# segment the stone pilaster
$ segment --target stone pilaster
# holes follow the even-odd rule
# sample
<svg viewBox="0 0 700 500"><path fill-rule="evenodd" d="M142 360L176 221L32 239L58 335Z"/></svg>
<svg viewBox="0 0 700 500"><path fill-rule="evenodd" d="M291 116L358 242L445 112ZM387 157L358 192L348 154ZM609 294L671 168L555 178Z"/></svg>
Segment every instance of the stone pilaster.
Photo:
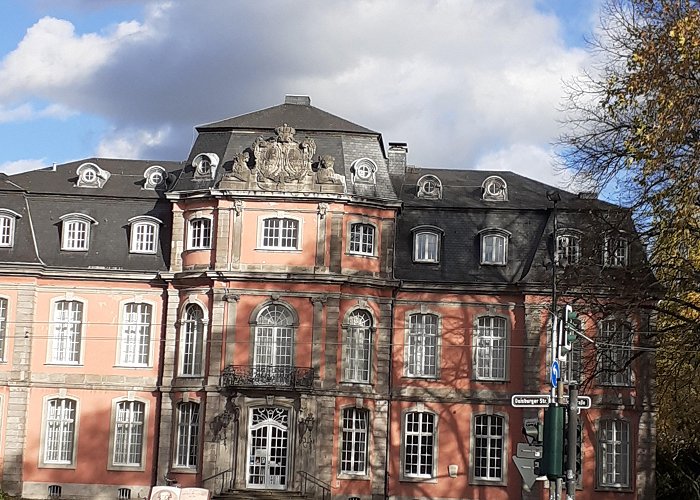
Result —
<svg viewBox="0 0 700 500"><path fill-rule="evenodd" d="M335 388L337 385L336 369L339 362L337 354L338 352L337 346L341 340L339 329L339 299L336 297L328 297L326 307L326 332L324 346L325 344L324 388Z"/></svg>
<svg viewBox="0 0 700 500"><path fill-rule="evenodd" d="M340 274L341 272L341 259L345 252L343 245L343 215L339 213L333 213L331 220L330 255L330 272Z"/></svg>
<svg viewBox="0 0 700 500"><path fill-rule="evenodd" d="M381 235L380 266L380 273L388 279L393 278L393 264L394 256L393 254L395 233L393 220L388 220L381 223Z"/></svg>
<svg viewBox="0 0 700 500"><path fill-rule="evenodd" d="M182 253L185 247L185 226L184 215L174 204L173 209L172 231L171 248L171 272L182 272Z"/></svg>
<svg viewBox="0 0 700 500"><path fill-rule="evenodd" d="M313 305L312 347L312 367L314 371L315 379L320 380L321 378L321 358L324 350L322 348L323 338L323 310L324 306L327 301L327 297L325 296L315 296L310 299Z"/></svg>
<svg viewBox="0 0 700 500"><path fill-rule="evenodd" d="M225 208L218 208L216 212L215 255L215 270L230 270L230 264L229 247L231 243L231 228L232 210Z"/></svg>
<svg viewBox="0 0 700 500"><path fill-rule="evenodd" d="M164 332L165 338L163 339L165 344L162 361L163 365L163 377L162 386L169 389L175 376L175 372L177 363L176 342L179 322L178 313L180 299L178 290L170 287L167 291L167 308Z"/></svg>
<svg viewBox="0 0 700 500"><path fill-rule="evenodd" d="M369 460L369 465L372 472L372 498L384 498L384 486L387 463L386 448L389 430L388 425L388 416L389 400L376 400L375 407L372 417L371 430L372 428L372 445Z"/></svg>
<svg viewBox="0 0 700 500"><path fill-rule="evenodd" d="M233 228L230 241L231 249L230 261L227 269L238 269L240 266L243 223L243 214L244 208L242 200L234 200L234 207Z"/></svg>
<svg viewBox="0 0 700 500"><path fill-rule="evenodd" d="M326 222L328 207L328 203L319 203L318 209L317 224L318 231L317 235L316 248L315 265L316 269L322 271L326 270L326 239L327 237Z"/></svg>

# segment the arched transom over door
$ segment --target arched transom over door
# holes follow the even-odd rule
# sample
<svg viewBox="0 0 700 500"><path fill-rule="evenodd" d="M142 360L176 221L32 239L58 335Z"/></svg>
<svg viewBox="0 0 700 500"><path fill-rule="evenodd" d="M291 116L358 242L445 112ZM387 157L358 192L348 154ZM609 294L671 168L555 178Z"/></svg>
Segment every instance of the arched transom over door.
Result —
<svg viewBox="0 0 700 500"><path fill-rule="evenodd" d="M261 310L256 319L255 334L254 357L253 363L256 382L262 385L284 385L288 383L292 374L293 366L294 318L290 310L283 305L271 304Z"/></svg>
<svg viewBox="0 0 700 500"><path fill-rule="evenodd" d="M259 407L250 409L248 438L246 487L256 489L274 489L283 490L287 489L289 454L289 409L277 407Z"/></svg>

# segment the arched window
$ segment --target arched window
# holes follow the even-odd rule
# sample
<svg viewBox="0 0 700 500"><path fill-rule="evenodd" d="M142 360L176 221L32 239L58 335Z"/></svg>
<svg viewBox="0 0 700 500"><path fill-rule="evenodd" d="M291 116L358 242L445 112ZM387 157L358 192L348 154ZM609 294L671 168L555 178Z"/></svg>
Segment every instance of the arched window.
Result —
<svg viewBox="0 0 700 500"><path fill-rule="evenodd" d="M18 213L8 209L4 209L0 208L0 247L12 247L14 244L16 220L21 217Z"/></svg>
<svg viewBox="0 0 700 500"><path fill-rule="evenodd" d="M144 253L151 254L156 253L158 240L159 226L163 222L158 219L148 216L138 216L128 220L131 225L130 248L130 253Z"/></svg>
<svg viewBox="0 0 700 500"><path fill-rule="evenodd" d="M362 310L355 310L348 316L348 323L345 330L344 351L343 361L345 365L344 370L344 380L349 382L370 383L370 354L371 338L372 318L368 311Z"/></svg>
<svg viewBox="0 0 700 500"><path fill-rule="evenodd" d="M91 217L84 214L76 213L72 213L60 217L62 228L61 249L68 251L87 251L89 247L91 224L97 225L97 221Z"/></svg>
<svg viewBox="0 0 700 500"><path fill-rule="evenodd" d="M180 374L184 376L202 376L204 348L203 350L204 338L204 315L201 307L195 304L188 304L185 309L185 313L181 327L181 337L180 341L181 361Z"/></svg>
<svg viewBox="0 0 700 500"><path fill-rule="evenodd" d="M508 201L508 196L507 185L504 179L498 176L491 176L486 178L482 184L482 192L484 200L493 201Z"/></svg>
<svg viewBox="0 0 700 500"><path fill-rule="evenodd" d="M255 381L260 384L284 385L288 383L292 374L293 365L294 317L289 309L283 305L274 303L266 306L258 313L255 322L254 357L253 361Z"/></svg>
<svg viewBox="0 0 700 500"><path fill-rule="evenodd" d="M442 184L438 177L431 175L425 175L418 180L417 185L417 195L419 198L436 199L442 199Z"/></svg>
<svg viewBox="0 0 700 500"><path fill-rule="evenodd" d="M508 254L508 241L510 233L504 230L493 228L488 228L480 232L481 238L481 264L494 265L506 265Z"/></svg>
<svg viewBox="0 0 700 500"><path fill-rule="evenodd" d="M429 263L438 263L440 260L440 248L441 232L436 228L423 227L414 229L414 233L413 258L414 262Z"/></svg>
<svg viewBox="0 0 700 500"><path fill-rule="evenodd" d="M556 244L557 252L557 263L561 266L573 265L579 262L581 255L581 240L580 235L569 230L563 232L557 236Z"/></svg>
<svg viewBox="0 0 700 500"><path fill-rule="evenodd" d="M507 323L505 318L493 316L483 316L478 318L474 338L474 346L475 378L485 380L505 380L507 371Z"/></svg>

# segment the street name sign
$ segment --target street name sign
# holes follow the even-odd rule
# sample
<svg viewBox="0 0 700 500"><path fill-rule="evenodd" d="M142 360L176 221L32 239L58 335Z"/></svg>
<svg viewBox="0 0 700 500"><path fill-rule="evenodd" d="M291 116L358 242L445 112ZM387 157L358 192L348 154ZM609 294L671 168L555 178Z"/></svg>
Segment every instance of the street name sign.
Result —
<svg viewBox="0 0 700 500"><path fill-rule="evenodd" d="M549 394L531 395L516 395L511 396L511 405L514 407L548 407L551 402L551 397Z"/></svg>
<svg viewBox="0 0 700 500"><path fill-rule="evenodd" d="M578 396L577 399L577 405L578 409L590 409L592 405L591 397L587 396ZM565 394L564 399L564 404L568 404L569 396Z"/></svg>

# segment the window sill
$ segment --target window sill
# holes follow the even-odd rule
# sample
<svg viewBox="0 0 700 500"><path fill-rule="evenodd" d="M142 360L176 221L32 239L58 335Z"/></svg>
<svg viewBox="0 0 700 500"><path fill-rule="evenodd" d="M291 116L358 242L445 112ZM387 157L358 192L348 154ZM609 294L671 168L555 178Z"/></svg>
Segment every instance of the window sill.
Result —
<svg viewBox="0 0 700 500"><path fill-rule="evenodd" d="M106 470L113 471L128 471L141 472L145 471L145 467L142 463L138 465L108 465Z"/></svg>
<svg viewBox="0 0 700 500"><path fill-rule="evenodd" d="M438 375L404 375L403 374L402 379L417 380L438 381L441 379Z"/></svg>
<svg viewBox="0 0 700 500"><path fill-rule="evenodd" d="M484 266L503 267L507 266L507 261L506 263L496 262L481 262L480 265Z"/></svg>
<svg viewBox="0 0 700 500"><path fill-rule="evenodd" d="M277 253L288 252L301 253L301 248L276 248L260 247L256 247L254 251L271 252Z"/></svg>
<svg viewBox="0 0 700 500"><path fill-rule="evenodd" d="M491 479L471 478L469 482L470 485L493 486L502 486L506 487L507 483L504 479L495 480Z"/></svg>
<svg viewBox="0 0 700 500"><path fill-rule="evenodd" d="M154 249L154 251L138 251L130 250L130 252L129 253L133 255L154 255L157 253Z"/></svg>
<svg viewBox="0 0 700 500"><path fill-rule="evenodd" d="M511 382L510 379L492 379L476 378L472 378L471 381L477 383L486 383L503 384L507 384Z"/></svg>
<svg viewBox="0 0 700 500"><path fill-rule="evenodd" d="M419 477L405 476L401 476L399 480L400 482L417 483L424 483L435 484L439 481L434 477Z"/></svg>
<svg viewBox="0 0 700 500"><path fill-rule="evenodd" d="M170 468L170 472L176 474L197 474L198 472L198 468L194 467L183 467L181 466L177 467L178 466Z"/></svg>
<svg viewBox="0 0 700 500"><path fill-rule="evenodd" d="M78 362L69 362L51 361L47 361L44 366L52 366L73 367L81 367L85 366L82 363Z"/></svg>
<svg viewBox="0 0 700 500"><path fill-rule="evenodd" d="M378 259L379 257L378 255L374 254L366 254L347 251L346 256L357 258Z"/></svg>
<svg viewBox="0 0 700 500"><path fill-rule="evenodd" d="M213 249L210 247L206 247L208 248L189 248L184 250L184 253L200 252L205 251L210 251Z"/></svg>
<svg viewBox="0 0 700 500"><path fill-rule="evenodd" d="M61 248L61 251L68 252L86 252L90 249L86 248L80 249L75 249Z"/></svg>
<svg viewBox="0 0 700 500"><path fill-rule="evenodd" d="M595 487L595 491L608 492L623 492L627 493L629 492L633 492L633 488L629 486L602 485L604 486L599 485Z"/></svg>
<svg viewBox="0 0 700 500"><path fill-rule="evenodd" d="M359 474L343 473L342 472L337 475L337 479L342 480L350 480L365 481L369 481L370 479L369 475L366 473Z"/></svg>
<svg viewBox="0 0 700 500"><path fill-rule="evenodd" d="M75 470L76 468L76 464L74 463L67 464L49 463L39 463L38 468L43 469L64 469Z"/></svg>
<svg viewBox="0 0 700 500"><path fill-rule="evenodd" d="M440 264L440 261L438 260L432 261L434 260L413 260L413 263L416 264L432 265L436 265Z"/></svg>
<svg viewBox="0 0 700 500"><path fill-rule="evenodd" d="M147 364L142 365L132 364L116 364L112 366L114 367L113 368L123 369L136 370L140 370L154 368L150 365L145 365Z"/></svg>

